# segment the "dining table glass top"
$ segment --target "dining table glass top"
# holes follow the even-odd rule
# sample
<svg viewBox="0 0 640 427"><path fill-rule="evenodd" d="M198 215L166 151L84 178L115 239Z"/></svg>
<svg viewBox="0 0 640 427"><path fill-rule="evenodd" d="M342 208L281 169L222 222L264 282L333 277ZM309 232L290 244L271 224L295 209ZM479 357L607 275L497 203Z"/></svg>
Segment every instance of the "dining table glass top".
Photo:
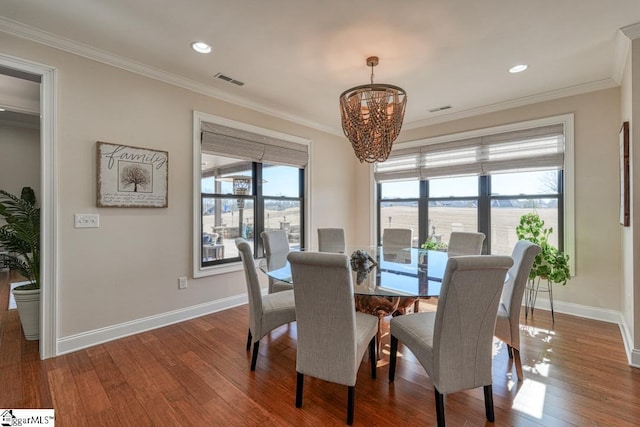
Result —
<svg viewBox="0 0 640 427"><path fill-rule="evenodd" d="M447 252L436 251L414 248L364 247L360 246L348 248L346 252L350 259L350 263L353 275L354 294L359 295L391 296L398 297L427 297L439 295L442 281L448 258ZM292 276L286 253L269 256L260 260L258 267L270 277L276 280L292 283Z"/></svg>

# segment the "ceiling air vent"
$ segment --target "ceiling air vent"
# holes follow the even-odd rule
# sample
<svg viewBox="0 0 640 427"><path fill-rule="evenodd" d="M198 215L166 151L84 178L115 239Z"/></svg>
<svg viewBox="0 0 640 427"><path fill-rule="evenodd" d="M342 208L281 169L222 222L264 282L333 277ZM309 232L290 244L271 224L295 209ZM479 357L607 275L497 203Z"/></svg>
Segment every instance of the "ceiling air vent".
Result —
<svg viewBox="0 0 640 427"><path fill-rule="evenodd" d="M441 111L446 110L451 108L451 106L449 105L445 106L439 107L433 109L427 110L432 113Z"/></svg>
<svg viewBox="0 0 640 427"><path fill-rule="evenodd" d="M244 84L244 82L239 81L232 78L221 73L217 73L214 77L234 84L239 86L243 86Z"/></svg>

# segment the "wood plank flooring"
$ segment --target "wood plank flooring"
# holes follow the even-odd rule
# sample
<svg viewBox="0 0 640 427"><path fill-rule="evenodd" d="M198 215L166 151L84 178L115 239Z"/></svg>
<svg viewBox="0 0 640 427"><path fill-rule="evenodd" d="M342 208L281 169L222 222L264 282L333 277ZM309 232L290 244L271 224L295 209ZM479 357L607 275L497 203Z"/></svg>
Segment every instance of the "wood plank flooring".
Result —
<svg viewBox="0 0 640 427"><path fill-rule="evenodd" d="M16 309L7 311L10 279L8 272L0 272L0 408L54 408L57 426L169 425L196 426L307 426L346 425L346 387L306 377L303 408L294 408L296 323L280 327L262 340L256 371L250 373L250 354L245 351L248 314L246 306L236 308L147 332L44 361L38 360L38 342L28 342L23 337ZM492 424L485 421L482 388L448 395L445 400L447 422L451 426L640 426L640 370L628 366L618 325L556 314L557 322L552 326L549 312L536 310L534 319L522 320L524 382L518 383L504 345L496 340L493 370L493 386L496 422ZM430 379L415 358L400 345L395 383L388 384L388 325L385 321L382 358L378 361L378 378L372 381L366 355L359 373L356 391L354 426L435 426L434 394ZM434 310L434 299L421 301L421 310Z"/></svg>

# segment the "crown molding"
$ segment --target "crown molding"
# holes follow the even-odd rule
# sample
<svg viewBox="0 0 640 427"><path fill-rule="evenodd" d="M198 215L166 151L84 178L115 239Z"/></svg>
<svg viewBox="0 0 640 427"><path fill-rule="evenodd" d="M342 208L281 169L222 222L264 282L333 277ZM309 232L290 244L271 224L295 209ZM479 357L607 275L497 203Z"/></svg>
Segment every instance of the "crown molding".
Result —
<svg viewBox="0 0 640 427"><path fill-rule="evenodd" d="M627 37L631 40L634 40L640 38L640 23L636 23L621 28L620 31Z"/></svg>
<svg viewBox="0 0 640 427"><path fill-rule="evenodd" d="M631 41L625 34L622 29L621 29L616 32L616 37L612 75L613 80L617 82L618 85L621 84L624 71L630 47Z"/></svg>
<svg viewBox="0 0 640 427"><path fill-rule="evenodd" d="M243 98L234 96L201 83L125 58L112 53L89 46L0 16L0 31L83 57L157 80L223 101L258 112L302 125L311 128L335 135L342 135L338 130L304 118L286 113Z"/></svg>
<svg viewBox="0 0 640 427"><path fill-rule="evenodd" d="M410 130L445 122L481 115L538 103L591 92L599 90L608 89L620 85L612 79L603 79L597 81L546 92L539 94L518 98L512 100L450 113L431 118L411 122L403 124L403 129Z"/></svg>

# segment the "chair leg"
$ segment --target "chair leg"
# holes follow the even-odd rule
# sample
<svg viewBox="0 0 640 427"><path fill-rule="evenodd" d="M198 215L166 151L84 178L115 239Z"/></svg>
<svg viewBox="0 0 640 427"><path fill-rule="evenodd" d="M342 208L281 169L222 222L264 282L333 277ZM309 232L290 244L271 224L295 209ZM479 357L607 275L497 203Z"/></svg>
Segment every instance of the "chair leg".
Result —
<svg viewBox="0 0 640 427"><path fill-rule="evenodd" d="M413 309L414 313L418 313L419 311L419 306L420 298L418 298L414 303L414 307Z"/></svg>
<svg viewBox="0 0 640 427"><path fill-rule="evenodd" d="M373 337L369 344L369 356L371 367L371 375L372 379L376 379L376 375L377 361L376 356L377 344L376 337Z"/></svg>
<svg viewBox="0 0 640 427"><path fill-rule="evenodd" d="M519 381L523 381L523 370L521 360L520 353L518 349L513 348L512 350L514 355L514 361L515 361L517 377Z"/></svg>
<svg viewBox="0 0 640 427"><path fill-rule="evenodd" d="M513 357L513 351L512 347L508 344L507 345L508 355L511 360Z"/></svg>
<svg viewBox="0 0 640 427"><path fill-rule="evenodd" d="M398 339L392 335L391 336L390 358L389 369L389 382L393 382L395 378L395 374L397 357Z"/></svg>
<svg viewBox="0 0 640 427"><path fill-rule="evenodd" d="M295 404L296 408L300 408L302 405L303 395L304 375L298 372L297 371L296 393L296 399Z"/></svg>
<svg viewBox="0 0 640 427"><path fill-rule="evenodd" d="M348 386L348 396L347 417L347 422L348 426L353 424L354 412L354 402L355 386Z"/></svg>
<svg viewBox="0 0 640 427"><path fill-rule="evenodd" d="M376 340L377 344L376 351L376 359L377 361L380 357L380 350L382 333L381 326L382 321L382 317L378 316L378 329L376 335Z"/></svg>
<svg viewBox="0 0 640 427"><path fill-rule="evenodd" d="M438 427L443 427L447 424L445 424L444 401L444 396L438 390L434 388L435 394L435 401L436 409L437 423Z"/></svg>
<svg viewBox="0 0 640 427"><path fill-rule="evenodd" d="M251 331L249 328L248 335L246 349L246 351L249 351L251 346L252 336Z"/></svg>
<svg viewBox="0 0 640 427"><path fill-rule="evenodd" d="M486 417L489 422L493 422L495 421L493 401L492 394L492 385L485 385L484 387L485 407Z"/></svg>
<svg viewBox="0 0 640 427"><path fill-rule="evenodd" d="M253 349L251 367L251 371L255 371L258 353L259 347L259 341L256 341L254 344Z"/></svg>
<svg viewBox="0 0 640 427"><path fill-rule="evenodd" d="M554 316L553 297L552 282L549 281L548 283L549 297L551 312L552 316L552 324L556 323L555 322Z"/></svg>

